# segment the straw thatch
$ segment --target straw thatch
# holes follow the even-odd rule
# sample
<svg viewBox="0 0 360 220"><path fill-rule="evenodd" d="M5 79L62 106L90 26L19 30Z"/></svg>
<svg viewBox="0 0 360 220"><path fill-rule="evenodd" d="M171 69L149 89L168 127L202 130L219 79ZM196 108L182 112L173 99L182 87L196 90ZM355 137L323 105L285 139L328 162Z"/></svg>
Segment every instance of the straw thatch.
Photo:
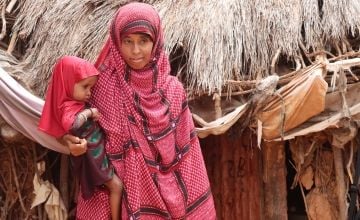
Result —
<svg viewBox="0 0 360 220"><path fill-rule="evenodd" d="M275 70L271 68L279 55L289 61L290 67L295 68L296 63L306 65L310 60L302 60L303 55L313 52L324 51L337 54L352 50L358 50L357 46L351 47L348 41L349 36L357 36L360 23L360 3L355 0L342 0L326 1L308 0L302 1L298 0L284 1L272 0L236 1L232 0L220 1L155 1L144 1L153 4L159 11L162 18L166 40L166 47L175 65L173 70L186 84L190 91L204 91L210 93L223 90L227 85L228 80L243 80L258 79L271 74ZM65 54L77 55L94 61L106 37L110 20L117 8L129 1L111 1L97 0L75 1L66 0L62 1L47 0L33 1L19 1L19 12L13 30L22 39L28 40L27 51L22 62L30 72L26 79L36 94L43 95L53 64L58 57Z"/></svg>

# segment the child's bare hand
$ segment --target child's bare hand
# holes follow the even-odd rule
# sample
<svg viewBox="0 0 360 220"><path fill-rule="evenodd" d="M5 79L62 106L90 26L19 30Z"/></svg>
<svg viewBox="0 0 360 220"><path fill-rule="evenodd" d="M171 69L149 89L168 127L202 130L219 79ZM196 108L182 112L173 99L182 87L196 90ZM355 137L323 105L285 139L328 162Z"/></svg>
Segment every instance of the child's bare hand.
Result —
<svg viewBox="0 0 360 220"><path fill-rule="evenodd" d="M97 108L91 108L92 115L91 116L95 122L96 121L99 120L100 116L100 114Z"/></svg>

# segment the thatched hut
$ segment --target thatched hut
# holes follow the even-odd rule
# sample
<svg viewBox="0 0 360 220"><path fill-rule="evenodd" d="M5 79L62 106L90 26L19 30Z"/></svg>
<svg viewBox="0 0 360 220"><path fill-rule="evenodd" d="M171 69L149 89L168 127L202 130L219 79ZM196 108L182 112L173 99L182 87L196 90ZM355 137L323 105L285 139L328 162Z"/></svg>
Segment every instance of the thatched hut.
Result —
<svg viewBox="0 0 360 220"><path fill-rule="evenodd" d="M215 200L218 219L287 219L296 214L313 219L346 219L349 205L348 192L351 185L357 186L356 161L359 143L358 118L360 107L358 99L360 54L359 50L360 4L358 0L319 0L187 1L149 0L159 11L162 18L166 40L166 47L170 56L173 74L181 79L188 91L190 104L198 130ZM37 0L1 0L0 4L2 21L0 65L6 72L0 72L2 81L8 73L28 91L39 97L43 97L53 65L58 57L66 54L79 56L94 61L105 39L109 22L117 8L129 1L94 0L74 1ZM1 219L49 218L49 209L55 211L66 210L64 215L73 216L75 185L68 175L67 156L41 147L4 116L5 97L0 102L0 110L2 114L0 140L0 199ZM40 185L46 185L48 190L42 198L32 192L34 187L38 190ZM49 195L58 199L58 194L51 194L57 187L60 191L61 203L49 203ZM0 89L1 98L6 96L5 91Z"/></svg>

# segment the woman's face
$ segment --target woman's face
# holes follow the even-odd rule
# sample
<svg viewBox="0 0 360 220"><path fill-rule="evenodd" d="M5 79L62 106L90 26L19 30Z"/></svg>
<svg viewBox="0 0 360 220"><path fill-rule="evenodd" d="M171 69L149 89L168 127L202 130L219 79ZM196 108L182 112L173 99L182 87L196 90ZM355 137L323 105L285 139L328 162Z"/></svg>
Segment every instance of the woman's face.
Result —
<svg viewBox="0 0 360 220"><path fill-rule="evenodd" d="M153 43L150 37L146 34L137 33L135 34L130 34L124 37L121 42L120 51L126 63L133 69L138 70L144 68L150 61L153 47Z"/></svg>

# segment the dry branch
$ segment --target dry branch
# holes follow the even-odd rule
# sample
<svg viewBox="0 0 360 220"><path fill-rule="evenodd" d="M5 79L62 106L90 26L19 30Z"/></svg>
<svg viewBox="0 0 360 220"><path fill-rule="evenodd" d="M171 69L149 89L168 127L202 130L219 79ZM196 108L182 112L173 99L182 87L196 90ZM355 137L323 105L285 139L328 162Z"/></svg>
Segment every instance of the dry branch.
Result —
<svg viewBox="0 0 360 220"><path fill-rule="evenodd" d="M270 68L271 67L270 73L272 76L275 72L276 62L277 64L281 51L282 50L278 49L275 54L272 60L271 64Z"/></svg>
<svg viewBox="0 0 360 220"><path fill-rule="evenodd" d="M15 47L17 39L18 34L16 33L18 32L14 32L12 35L9 45L7 49L7 53L10 53L10 55L13 51Z"/></svg>
<svg viewBox="0 0 360 220"><path fill-rule="evenodd" d="M13 8L15 5L17 1L18 0L11 0L8 5L7 4L6 11L7 13L11 13Z"/></svg>
<svg viewBox="0 0 360 220"><path fill-rule="evenodd" d="M336 181L337 185L336 192L338 200L339 212L339 220L346 220L347 218L347 204L346 200L347 188L345 183L345 179L342 153L342 149L334 146L331 148L333 149L334 157L334 165L335 163L334 169L335 167Z"/></svg>
<svg viewBox="0 0 360 220"><path fill-rule="evenodd" d="M6 23L5 12L5 8L4 5L1 9L1 13L2 27L0 35L0 40L4 39L6 35Z"/></svg>
<svg viewBox="0 0 360 220"><path fill-rule="evenodd" d="M26 213L28 212L26 208L25 207L22 195L21 194L21 189L19 183L18 177L16 169L17 166L15 166L13 153L13 149L12 148L8 148L8 153L10 157L11 166L13 174L14 182L15 180L16 189L22 210Z"/></svg>

